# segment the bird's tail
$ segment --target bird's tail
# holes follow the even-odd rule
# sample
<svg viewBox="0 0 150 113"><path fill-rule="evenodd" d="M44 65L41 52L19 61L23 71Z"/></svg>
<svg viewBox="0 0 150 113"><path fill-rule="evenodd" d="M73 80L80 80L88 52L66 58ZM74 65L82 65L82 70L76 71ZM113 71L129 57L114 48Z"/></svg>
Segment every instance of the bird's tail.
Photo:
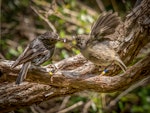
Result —
<svg viewBox="0 0 150 113"><path fill-rule="evenodd" d="M26 75L28 71L29 65L30 67L30 62L28 62L24 64L23 65L20 71L16 80L16 84L20 85L19 84L26 78Z"/></svg>
<svg viewBox="0 0 150 113"><path fill-rule="evenodd" d="M117 60L116 64L118 64L123 71L126 72L127 68L126 66L120 58L115 59Z"/></svg>

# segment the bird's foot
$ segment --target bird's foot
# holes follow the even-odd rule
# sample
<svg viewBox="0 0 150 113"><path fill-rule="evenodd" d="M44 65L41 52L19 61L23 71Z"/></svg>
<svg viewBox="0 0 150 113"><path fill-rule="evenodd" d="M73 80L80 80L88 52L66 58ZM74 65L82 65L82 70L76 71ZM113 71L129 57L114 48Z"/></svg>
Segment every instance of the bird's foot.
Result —
<svg viewBox="0 0 150 113"><path fill-rule="evenodd" d="M50 77L50 81L53 82L53 74L57 72L58 70L58 68L53 64L46 66L47 70L48 74L49 72Z"/></svg>
<svg viewBox="0 0 150 113"><path fill-rule="evenodd" d="M54 72L55 74L58 70L58 68L53 64L46 66L47 70L47 71L50 75L51 76L52 76Z"/></svg>
<svg viewBox="0 0 150 113"><path fill-rule="evenodd" d="M105 75L108 71L106 68L105 70L103 70L99 76L101 76Z"/></svg>

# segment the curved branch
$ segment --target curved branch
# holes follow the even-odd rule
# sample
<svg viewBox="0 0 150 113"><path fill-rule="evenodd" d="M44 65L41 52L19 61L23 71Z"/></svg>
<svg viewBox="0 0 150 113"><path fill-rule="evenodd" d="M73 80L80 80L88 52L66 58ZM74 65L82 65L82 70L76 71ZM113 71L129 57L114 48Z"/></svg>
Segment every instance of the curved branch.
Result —
<svg viewBox="0 0 150 113"><path fill-rule="evenodd" d="M34 71L35 70L29 72L28 75L27 81L31 81L29 82L25 82L19 86L14 83L15 82L11 83L8 82L9 80L7 79L15 79L16 77L11 73L5 78L1 78L0 97L0 105L1 111L8 111L21 107L30 105L34 103L38 103L52 98L67 95L69 95L80 91L87 90L102 92L112 92L122 90L128 87L132 84L148 76L150 76L150 69L149 71L150 65L150 53L146 58L140 61L136 64L130 68L128 69L126 73L111 77L107 76L96 76L84 79L83 78L77 79L71 78L67 78L63 77L60 73L53 76L53 81L50 80L50 75L49 77L48 73L44 73L38 69L38 74L33 75ZM9 71L10 73L10 70L8 70L10 66L5 62L1 61L0 66L1 71L4 72ZM7 106L9 109L4 108ZM36 82L37 83L32 83L32 82Z"/></svg>
<svg viewBox="0 0 150 113"><path fill-rule="evenodd" d="M51 76L43 69L50 70L52 69L50 68L39 68L39 67L32 69L34 68L30 68L26 81L33 83L33 82L42 84L49 85L56 87L63 87L74 88L82 90L87 90L85 89L92 90L99 92L112 92L116 91L121 90L129 86L133 83L148 76L149 76L150 70L149 71L150 65L150 52L145 58L129 68L128 69L126 72L126 73L115 75L117 76L100 76L96 74L90 73L88 75L89 69L91 69L92 64L87 62L86 65L81 66L80 69L82 66L82 69L88 71L85 73L81 75L83 76L78 75L78 78L77 78L73 76L65 77L63 73L65 72L71 74L75 73L73 72L61 70L60 69ZM9 61L1 61L0 63L0 67L1 71L7 75L3 79L2 77L0 82L2 83L5 81L10 81L10 82L14 81L17 75L17 70L19 69L14 69L13 72L11 70L9 64L6 63ZM68 61L74 59L72 58L76 58L76 55L75 57L68 59ZM11 80L8 79L12 78L11 79Z"/></svg>

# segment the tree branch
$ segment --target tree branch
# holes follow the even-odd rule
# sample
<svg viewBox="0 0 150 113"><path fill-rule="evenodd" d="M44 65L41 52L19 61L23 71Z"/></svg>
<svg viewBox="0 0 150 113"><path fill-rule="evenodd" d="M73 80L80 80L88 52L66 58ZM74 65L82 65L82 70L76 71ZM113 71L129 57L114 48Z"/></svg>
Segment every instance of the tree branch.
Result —
<svg viewBox="0 0 150 113"><path fill-rule="evenodd" d="M0 68L1 72L6 74L5 78L1 78L0 97L0 105L1 111L8 111L21 107L30 105L34 103L38 103L52 98L67 95L69 95L80 91L87 90L87 89L92 91L103 92L112 92L122 90L128 87L132 84L140 80L149 76L150 76L150 69L149 71L150 65L150 53L146 58L140 61L136 64L130 68L128 69L126 73L117 75L112 77L108 76L96 76L84 79L80 78L81 79L67 78L63 77L63 75L59 74L55 74L53 77L53 81L50 80L50 76L46 73L41 72L37 69L38 73L33 75L34 71L33 69L33 73L31 70L29 71L27 81L31 81L29 82L25 82L19 86L14 83L10 83L8 79L15 79L14 73L10 73L10 65L7 64L1 61L0 66ZM4 108L7 106L9 109ZM5 72L9 72L9 74L7 73ZM16 70L13 71L16 72ZM3 82L6 81L8 82Z"/></svg>

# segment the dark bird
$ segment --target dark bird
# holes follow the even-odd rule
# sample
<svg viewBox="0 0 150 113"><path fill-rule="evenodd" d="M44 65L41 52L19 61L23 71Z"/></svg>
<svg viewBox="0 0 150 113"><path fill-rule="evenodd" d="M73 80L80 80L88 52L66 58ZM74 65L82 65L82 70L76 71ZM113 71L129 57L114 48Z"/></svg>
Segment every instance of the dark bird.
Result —
<svg viewBox="0 0 150 113"><path fill-rule="evenodd" d="M56 42L60 40L59 36L56 33L52 32L47 32L39 36L28 44L24 51L17 59L12 65L11 67L13 68L21 64L23 64L21 69L18 75L16 82L16 84L20 84L23 80L24 79L26 78L26 75L28 71L28 69L31 64L31 63L35 65L35 66L39 66L40 65L49 59L51 59L52 56L54 52L55 48L55 46Z"/></svg>
<svg viewBox="0 0 150 113"><path fill-rule="evenodd" d="M115 32L116 27L118 26L120 22L120 18L118 17L117 13L107 12L107 13L105 12L100 16L94 24L91 29L91 31L90 35L79 35L75 36L76 43L77 49L78 47L85 58L86 58L95 64L99 66L104 66L106 67L113 63L113 62L120 66L123 71L125 72L127 68L120 58L120 57L116 51L111 47L110 48L109 41L110 43L110 38L107 38L107 36Z"/></svg>

